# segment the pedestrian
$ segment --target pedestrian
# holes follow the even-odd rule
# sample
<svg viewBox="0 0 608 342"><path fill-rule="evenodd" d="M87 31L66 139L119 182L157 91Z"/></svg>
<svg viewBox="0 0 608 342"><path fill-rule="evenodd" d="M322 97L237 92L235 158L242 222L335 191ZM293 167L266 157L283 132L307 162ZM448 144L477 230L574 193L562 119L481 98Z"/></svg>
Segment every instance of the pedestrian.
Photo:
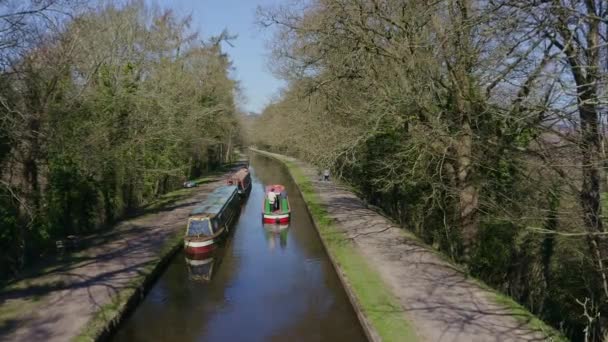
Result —
<svg viewBox="0 0 608 342"><path fill-rule="evenodd" d="M323 180L325 181L329 181L330 172L329 169L325 169L323 175Z"/></svg>

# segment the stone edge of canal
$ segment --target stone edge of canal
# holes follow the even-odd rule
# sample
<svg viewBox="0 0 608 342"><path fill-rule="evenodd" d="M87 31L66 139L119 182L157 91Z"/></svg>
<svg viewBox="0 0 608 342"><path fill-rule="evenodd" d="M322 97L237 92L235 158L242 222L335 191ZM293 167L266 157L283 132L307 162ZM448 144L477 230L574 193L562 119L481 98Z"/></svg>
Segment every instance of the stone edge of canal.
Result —
<svg viewBox="0 0 608 342"><path fill-rule="evenodd" d="M348 280L347 276L336 260L320 230L318 224L318 219L310 210L308 201L305 197L300 184L294 176L290 167L285 160L274 154L269 152L250 148L250 151L277 161L287 169L288 173L294 182L304 201L306 209L311 218L312 223L319 237L331 263L343 287L356 314L364 332L368 340L373 342L382 341L382 339L377 331L367 317L355 291Z"/></svg>
<svg viewBox="0 0 608 342"><path fill-rule="evenodd" d="M96 311L82 330L80 334L73 339L73 341L106 341L114 334L121 324L140 303L159 277L161 276L173 258L183 247L183 231L177 231L169 237L161 248L157 259L152 261L139 272L143 273L137 278L133 280L131 286L119 292L113 300Z"/></svg>

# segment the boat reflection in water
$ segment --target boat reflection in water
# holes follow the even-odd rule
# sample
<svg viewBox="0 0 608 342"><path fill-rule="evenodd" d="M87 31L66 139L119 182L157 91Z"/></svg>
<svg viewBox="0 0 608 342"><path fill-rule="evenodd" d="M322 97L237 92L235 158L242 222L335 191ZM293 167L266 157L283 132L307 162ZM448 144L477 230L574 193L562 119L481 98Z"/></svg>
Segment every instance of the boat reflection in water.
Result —
<svg viewBox="0 0 608 342"><path fill-rule="evenodd" d="M211 281L215 265L215 267L219 266L219 260L216 256L214 251L209 253L201 254L185 254L185 259L187 266L189 274L189 278L194 281L207 282Z"/></svg>
<svg viewBox="0 0 608 342"><path fill-rule="evenodd" d="M278 244L281 249L285 249L287 245L287 241L289 226L289 224L268 224L264 223L264 229L267 241L269 245L269 250L274 250Z"/></svg>

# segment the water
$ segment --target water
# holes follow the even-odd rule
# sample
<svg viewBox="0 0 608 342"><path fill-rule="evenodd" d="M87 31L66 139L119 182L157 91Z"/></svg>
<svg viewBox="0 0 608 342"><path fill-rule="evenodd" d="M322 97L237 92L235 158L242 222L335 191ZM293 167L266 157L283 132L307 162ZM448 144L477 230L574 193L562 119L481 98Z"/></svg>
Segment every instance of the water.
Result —
<svg viewBox="0 0 608 342"><path fill-rule="evenodd" d="M344 290L322 246L299 192L284 168L276 162L260 156L253 156L251 164L253 187L250 195L242 209L240 217L223 247L216 251L212 257L201 260L189 260L194 266L189 265L183 253L177 255L143 301L121 327L114 337L114 341L344 341L366 341L365 337ZM265 184L285 184L292 209L292 218L289 227L263 226L261 215Z"/></svg>

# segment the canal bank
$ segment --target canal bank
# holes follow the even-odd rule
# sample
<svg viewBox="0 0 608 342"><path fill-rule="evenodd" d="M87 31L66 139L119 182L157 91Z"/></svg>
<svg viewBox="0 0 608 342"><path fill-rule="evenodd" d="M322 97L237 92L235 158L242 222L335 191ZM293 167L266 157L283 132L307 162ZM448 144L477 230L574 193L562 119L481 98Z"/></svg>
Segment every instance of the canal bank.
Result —
<svg viewBox="0 0 608 342"><path fill-rule="evenodd" d="M430 248L380 214L369 209L348 189L330 182L320 182L317 169L294 158L253 149L255 153L263 154L282 162L286 165L302 192L322 239L363 322L372 337L387 341L490 341L566 341L562 336L510 299L489 289L468 276L456 266L451 264Z"/></svg>
<svg viewBox="0 0 608 342"><path fill-rule="evenodd" d="M162 271L167 262L180 249L184 223L191 209L217 187L225 182L225 175L221 174L201 179L198 187L179 190L163 196L158 201L143 209L141 214L120 222L112 229L82 238L83 248L43 267L33 270L19 279L8 283L0 292L0 340L19 341L41 340L46 341L88 341L102 339L115 327L129 307L134 306L141 298L145 290Z"/></svg>
<svg viewBox="0 0 608 342"><path fill-rule="evenodd" d="M281 163L263 156L252 156L250 166L253 185L249 197L244 201L238 220L218 250L195 260L181 253L173 259L142 302L123 323L113 337L113 341L271 341L365 341L366 337L349 300L313 225L305 203L290 175ZM285 186L291 207L291 219L288 225L263 224L261 217L265 186L278 183Z"/></svg>

